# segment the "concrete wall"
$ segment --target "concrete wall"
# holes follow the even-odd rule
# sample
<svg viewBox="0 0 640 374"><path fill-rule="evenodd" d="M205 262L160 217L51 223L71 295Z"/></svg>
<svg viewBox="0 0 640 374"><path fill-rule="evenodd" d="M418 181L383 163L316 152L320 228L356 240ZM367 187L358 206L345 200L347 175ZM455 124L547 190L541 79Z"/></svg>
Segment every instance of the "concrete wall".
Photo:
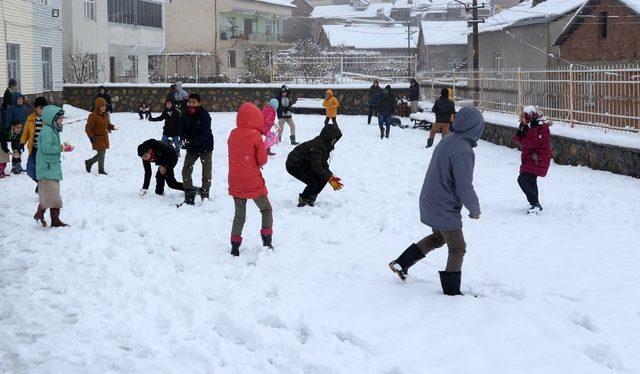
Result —
<svg viewBox="0 0 640 374"><path fill-rule="evenodd" d="M434 69L437 70L448 70L448 61L449 57L456 58L467 59L468 49L468 45L444 45L442 46L426 46L420 49L420 57L421 69L426 70Z"/></svg>

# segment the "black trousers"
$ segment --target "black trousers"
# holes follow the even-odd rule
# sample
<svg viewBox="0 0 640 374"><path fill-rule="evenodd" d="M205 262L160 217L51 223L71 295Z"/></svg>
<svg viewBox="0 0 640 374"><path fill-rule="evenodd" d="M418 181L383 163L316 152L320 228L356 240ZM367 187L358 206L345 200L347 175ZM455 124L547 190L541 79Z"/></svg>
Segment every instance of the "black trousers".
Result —
<svg viewBox="0 0 640 374"><path fill-rule="evenodd" d="M292 168L287 165L287 172L294 177L302 182L306 184L306 186L301 195L303 198L307 199L313 196L317 196L324 188L328 182L328 180L323 180L317 176L310 170L306 168Z"/></svg>
<svg viewBox="0 0 640 374"><path fill-rule="evenodd" d="M372 117L374 113L375 111L376 113L376 107L377 106L369 104L371 105L368 105L368 122L366 123L370 124L371 122Z"/></svg>
<svg viewBox="0 0 640 374"><path fill-rule="evenodd" d="M518 183L520 187L526 196L528 201L531 205L535 205L539 204L538 190L537 181L537 176L534 174L525 172L520 174L518 178Z"/></svg>
<svg viewBox="0 0 640 374"><path fill-rule="evenodd" d="M167 168L164 175L163 175L158 171L155 176L156 180L156 184L155 191L156 194L164 194L165 183L172 189L182 191L184 191L183 183L177 181L175 177L173 168Z"/></svg>
<svg viewBox="0 0 640 374"><path fill-rule="evenodd" d="M140 117L142 120L144 115L144 119L148 119L150 117L151 113L150 111L139 111L138 113Z"/></svg>
<svg viewBox="0 0 640 374"><path fill-rule="evenodd" d="M330 119L334 125L338 125L336 119L336 117L326 117L324 123L324 125L327 125L329 123Z"/></svg>

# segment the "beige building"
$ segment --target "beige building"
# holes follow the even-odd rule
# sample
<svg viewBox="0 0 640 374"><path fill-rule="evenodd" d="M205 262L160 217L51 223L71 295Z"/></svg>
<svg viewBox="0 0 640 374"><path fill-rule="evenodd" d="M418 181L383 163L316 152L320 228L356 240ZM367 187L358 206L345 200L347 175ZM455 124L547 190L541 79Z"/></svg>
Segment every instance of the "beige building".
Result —
<svg viewBox="0 0 640 374"><path fill-rule="evenodd" d="M294 37L285 33L285 23L292 15L292 11L296 7L288 0L217 0L211 1L195 0L182 2L175 1L166 4L166 42L164 55L158 56L152 65L156 68L155 80L162 80L166 77L170 80L195 81L196 76L200 82L212 81L219 73L232 77L242 71L244 52L257 46L267 50L264 63L268 65L270 53L287 45Z"/></svg>

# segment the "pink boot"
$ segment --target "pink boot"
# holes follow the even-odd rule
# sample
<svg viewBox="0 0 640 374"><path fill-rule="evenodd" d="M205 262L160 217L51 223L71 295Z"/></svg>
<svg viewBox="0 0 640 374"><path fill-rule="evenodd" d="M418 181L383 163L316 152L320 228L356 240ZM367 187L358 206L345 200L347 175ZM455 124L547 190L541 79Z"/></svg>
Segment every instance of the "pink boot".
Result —
<svg viewBox="0 0 640 374"><path fill-rule="evenodd" d="M2 179L7 177L10 176L5 174L6 163L0 163L0 179Z"/></svg>

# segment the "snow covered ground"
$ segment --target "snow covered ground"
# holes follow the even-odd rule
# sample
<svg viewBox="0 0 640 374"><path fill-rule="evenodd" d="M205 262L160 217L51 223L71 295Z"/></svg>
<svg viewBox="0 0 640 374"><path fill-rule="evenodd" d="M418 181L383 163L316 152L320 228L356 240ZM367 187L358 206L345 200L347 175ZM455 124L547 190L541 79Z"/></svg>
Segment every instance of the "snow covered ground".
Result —
<svg viewBox="0 0 640 374"><path fill-rule="evenodd" d="M267 253L260 247L258 210L250 203L241 257L228 256L233 204L227 193L226 138L234 122L234 113L213 113L215 139L213 201L176 209L183 196L172 190L165 196L138 197L143 171L135 150L140 141L161 135L161 124L137 120L136 114L114 114L112 119L121 129L111 135L112 148L107 154L108 177L85 173L82 161L92 155L81 121L67 125L62 138L75 144L77 149L63 159L63 220L73 226L63 229L40 229L31 218L37 205L33 182L23 175L0 181L0 370L9 373L630 373L640 372L640 280L638 244L640 240L640 180L578 167L552 165L549 176L539 183L545 216L526 216L526 202L516 183L519 152L481 141L476 152L476 186L484 213L479 221L464 220L468 251L463 270L463 297L443 297L436 272L445 266L446 249L437 251L411 269L411 278L404 285L387 269L387 263L429 230L419 222L417 199L432 149L425 150L426 132L393 128L390 140L379 140L377 126L367 127L365 116L338 117L344 135L331 159L332 170L346 183L343 191L324 190L315 208L298 209L295 204L302 186L284 171L284 161L291 145L279 144L264 171L275 213L274 253ZM308 140L320 131L322 116L296 116L300 140ZM68 109L69 123L87 114Z"/></svg>

